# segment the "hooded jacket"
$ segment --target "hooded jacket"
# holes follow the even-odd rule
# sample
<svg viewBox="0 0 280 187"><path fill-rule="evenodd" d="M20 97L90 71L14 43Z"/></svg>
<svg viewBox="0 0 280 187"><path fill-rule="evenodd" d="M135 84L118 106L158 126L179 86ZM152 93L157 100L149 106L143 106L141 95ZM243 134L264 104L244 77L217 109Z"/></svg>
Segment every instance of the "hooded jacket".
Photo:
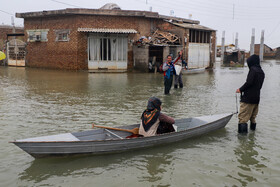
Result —
<svg viewBox="0 0 280 187"><path fill-rule="evenodd" d="M264 81L265 75L260 65L260 59L258 55L252 55L247 59L247 63L249 68L249 70L246 81L243 86L239 88L241 93L241 102L252 104L259 104L260 98L260 91L262 87Z"/></svg>

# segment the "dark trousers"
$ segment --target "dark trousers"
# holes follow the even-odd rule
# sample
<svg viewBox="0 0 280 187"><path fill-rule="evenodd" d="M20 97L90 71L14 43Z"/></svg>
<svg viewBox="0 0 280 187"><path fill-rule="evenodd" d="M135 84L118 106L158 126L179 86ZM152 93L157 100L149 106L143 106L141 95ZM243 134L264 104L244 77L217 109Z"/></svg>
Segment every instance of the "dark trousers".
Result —
<svg viewBox="0 0 280 187"><path fill-rule="evenodd" d="M175 130L172 124L171 124L164 122L160 122L160 123L157 130L157 134L161 134L165 133L174 132Z"/></svg>
<svg viewBox="0 0 280 187"><path fill-rule="evenodd" d="M175 75L175 78L174 87L177 88L179 83L180 88L183 88L182 74L181 72L179 75Z"/></svg>
<svg viewBox="0 0 280 187"><path fill-rule="evenodd" d="M164 83L165 89L164 93L167 94L169 94L170 90L172 86L173 79L173 75L172 77L171 75L169 79L165 77L164 78Z"/></svg>

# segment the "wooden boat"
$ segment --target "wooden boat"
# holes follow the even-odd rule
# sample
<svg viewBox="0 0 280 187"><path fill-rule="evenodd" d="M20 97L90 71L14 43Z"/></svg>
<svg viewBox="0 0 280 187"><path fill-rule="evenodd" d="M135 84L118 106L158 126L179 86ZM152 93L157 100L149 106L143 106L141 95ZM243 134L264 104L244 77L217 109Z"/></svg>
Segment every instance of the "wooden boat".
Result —
<svg viewBox="0 0 280 187"><path fill-rule="evenodd" d="M228 114L223 114L188 118L175 120L175 124L177 128L176 132L167 133L149 137L128 138L132 133L122 131L103 129L95 129L81 132L69 133L39 137L16 140L12 142L20 148L35 158L51 156L59 156L79 154L101 154L119 152L149 147L164 144L180 141L189 138L197 136L217 130L226 126L234 113L226 113ZM132 129L140 126L138 124L119 127L125 129Z"/></svg>

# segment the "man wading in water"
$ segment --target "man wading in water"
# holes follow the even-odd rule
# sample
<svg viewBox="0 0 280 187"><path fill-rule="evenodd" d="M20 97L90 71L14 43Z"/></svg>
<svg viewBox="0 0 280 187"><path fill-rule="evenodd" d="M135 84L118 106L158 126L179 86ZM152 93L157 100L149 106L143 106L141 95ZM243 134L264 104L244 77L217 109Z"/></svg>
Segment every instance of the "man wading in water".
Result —
<svg viewBox="0 0 280 187"><path fill-rule="evenodd" d="M247 123L250 119L250 129L255 131L256 127L256 121L255 119L258 113L258 109L260 98L260 91L262 87L264 81L265 75L260 65L260 60L258 55L252 55L247 59L247 63L249 68L249 73L248 73L246 81L243 86L236 90L236 93L241 93L240 111L238 117L239 118L238 131L240 133L247 133L248 131L248 127Z"/></svg>
<svg viewBox="0 0 280 187"><path fill-rule="evenodd" d="M179 54L179 55L176 59L172 61L172 59L171 55L168 55L167 57L167 61L163 64L164 78L164 83L165 89L164 93L167 94L169 94L170 90L172 86L173 79L173 75L176 73L175 70L174 66L179 59L181 58L182 52L181 50Z"/></svg>
<svg viewBox="0 0 280 187"><path fill-rule="evenodd" d="M187 67L187 63L183 60L183 56L182 54L183 50L182 49L180 54L180 51L178 54L180 57L176 64L177 65L181 67L181 68L177 73L177 69L175 67L176 71L175 76L174 88L176 89L178 88L178 83L179 85L179 87L182 88L183 88L182 73L183 66L185 66L186 69Z"/></svg>

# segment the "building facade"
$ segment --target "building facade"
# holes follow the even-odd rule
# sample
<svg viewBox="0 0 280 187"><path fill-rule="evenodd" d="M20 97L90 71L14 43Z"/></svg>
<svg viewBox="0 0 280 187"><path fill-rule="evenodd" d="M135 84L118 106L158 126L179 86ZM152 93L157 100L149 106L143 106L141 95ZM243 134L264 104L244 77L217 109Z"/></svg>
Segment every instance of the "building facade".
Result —
<svg viewBox="0 0 280 187"><path fill-rule="evenodd" d="M267 45L265 44L264 43L263 52L263 58L266 59L271 59L275 58L275 51ZM260 55L260 44L255 44L254 47L254 52L256 55Z"/></svg>
<svg viewBox="0 0 280 187"><path fill-rule="evenodd" d="M62 10L22 13L17 13L15 17L24 18L24 29L27 53L26 58L26 66L33 67L75 70L87 70L95 72L122 72L133 70L148 71L148 64L151 59L155 59L158 63L162 63L168 54L172 53L175 55L179 50L183 49L185 58L189 63L190 67L213 67L215 56L216 32L212 29L199 25L199 21L167 16L162 16L155 12L141 11L132 11L116 9L111 10L105 9L66 9Z"/></svg>
<svg viewBox="0 0 280 187"><path fill-rule="evenodd" d="M24 28L22 27L14 27L10 25L0 25L0 51L3 51L5 47L7 40L7 34L10 34L14 32L17 33L22 33L24 32ZM23 41L24 39L24 37L16 37L19 39Z"/></svg>

